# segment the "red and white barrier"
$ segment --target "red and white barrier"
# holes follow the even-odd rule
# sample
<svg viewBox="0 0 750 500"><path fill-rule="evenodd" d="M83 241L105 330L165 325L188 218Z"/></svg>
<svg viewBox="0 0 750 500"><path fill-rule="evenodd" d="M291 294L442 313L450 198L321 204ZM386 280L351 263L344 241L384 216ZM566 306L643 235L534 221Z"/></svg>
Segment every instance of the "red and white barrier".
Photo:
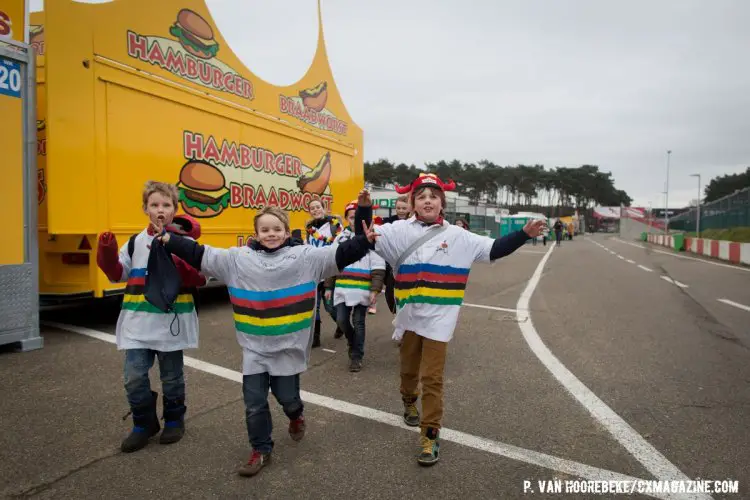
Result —
<svg viewBox="0 0 750 500"><path fill-rule="evenodd" d="M701 238L685 238L684 243L684 250L687 252L730 262L737 264L743 264L750 265L750 243L742 243ZM672 235L656 234L648 234L647 241L651 243L671 248L674 248L674 239Z"/></svg>

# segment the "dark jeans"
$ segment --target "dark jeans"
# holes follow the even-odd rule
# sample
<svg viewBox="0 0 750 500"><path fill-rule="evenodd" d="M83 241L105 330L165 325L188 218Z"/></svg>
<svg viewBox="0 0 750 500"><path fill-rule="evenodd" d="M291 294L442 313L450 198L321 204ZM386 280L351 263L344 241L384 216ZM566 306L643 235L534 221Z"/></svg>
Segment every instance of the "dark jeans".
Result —
<svg viewBox="0 0 750 500"><path fill-rule="evenodd" d="M320 305L322 302L326 311L330 315L334 322L336 322L336 310L333 304L333 300L325 301L324 295L325 291L324 283L320 282L317 291L318 295L318 299L316 305L316 321L321 321L320 310Z"/></svg>
<svg viewBox="0 0 750 500"><path fill-rule="evenodd" d="M556 239L556 244L557 246L561 246L562 237L562 233L561 232L557 232L555 233Z"/></svg>
<svg viewBox="0 0 750 500"><path fill-rule="evenodd" d="M338 326L344 333L349 345L349 357L353 360L362 360L364 355L365 333L365 323L368 306L358 305L351 307L342 302L336 306L336 312L338 320Z"/></svg>
<svg viewBox="0 0 750 500"><path fill-rule="evenodd" d="M149 376L149 370L153 365L154 359L158 357L163 397L165 401L176 401L183 402L185 398L185 387L183 367L183 351L164 352L147 349L127 349L125 353L124 378L127 398L131 408L138 407L148 404L152 398Z"/></svg>
<svg viewBox="0 0 750 500"><path fill-rule="evenodd" d="M247 430L250 443L253 449L265 454L272 451L274 444L272 437L272 420L268 402L269 387L288 418L292 421L302 415L304 407L300 397L300 381L299 374L288 376L270 376L267 372L251 375L243 375L243 394L245 405Z"/></svg>

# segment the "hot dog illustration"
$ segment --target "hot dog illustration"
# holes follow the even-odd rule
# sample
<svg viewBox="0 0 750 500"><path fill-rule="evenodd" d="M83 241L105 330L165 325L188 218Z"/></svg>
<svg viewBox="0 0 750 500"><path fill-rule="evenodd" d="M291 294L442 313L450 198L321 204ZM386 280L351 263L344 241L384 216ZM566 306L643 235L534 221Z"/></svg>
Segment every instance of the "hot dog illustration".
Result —
<svg viewBox="0 0 750 500"><path fill-rule="evenodd" d="M312 109L318 112L322 111L325 107L327 100L327 82L323 81L315 87L303 90L299 92L299 96L302 100L305 107Z"/></svg>
<svg viewBox="0 0 750 500"><path fill-rule="evenodd" d="M298 178L297 183L301 191L313 194L323 194L328 185L330 179L331 171L330 152L327 152L319 161L315 168L307 172Z"/></svg>

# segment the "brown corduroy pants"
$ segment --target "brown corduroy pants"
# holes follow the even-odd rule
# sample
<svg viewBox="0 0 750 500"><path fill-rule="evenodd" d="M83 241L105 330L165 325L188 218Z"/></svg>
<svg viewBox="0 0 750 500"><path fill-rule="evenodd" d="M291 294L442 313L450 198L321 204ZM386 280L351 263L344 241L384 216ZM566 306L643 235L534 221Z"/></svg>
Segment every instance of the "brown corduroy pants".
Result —
<svg viewBox="0 0 750 500"><path fill-rule="evenodd" d="M418 397L418 383L422 382L422 410L420 426L423 429L430 427L440 430L443 413L443 377L448 343L422 337L411 331L405 331L400 349L401 369L401 393L403 398L407 400Z"/></svg>

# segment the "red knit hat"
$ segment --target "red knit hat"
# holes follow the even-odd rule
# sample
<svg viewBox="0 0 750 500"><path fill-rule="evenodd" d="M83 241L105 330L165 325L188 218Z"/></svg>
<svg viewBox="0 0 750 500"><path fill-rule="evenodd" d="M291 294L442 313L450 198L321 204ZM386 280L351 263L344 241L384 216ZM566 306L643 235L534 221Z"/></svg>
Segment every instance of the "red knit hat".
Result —
<svg viewBox="0 0 750 500"><path fill-rule="evenodd" d="M413 181L410 185L402 187L397 184L395 186L397 193L402 194L413 192L418 188L423 187L439 188L443 191L451 191L455 189L455 182L451 181L444 183L436 174L430 173L420 173L419 177Z"/></svg>

